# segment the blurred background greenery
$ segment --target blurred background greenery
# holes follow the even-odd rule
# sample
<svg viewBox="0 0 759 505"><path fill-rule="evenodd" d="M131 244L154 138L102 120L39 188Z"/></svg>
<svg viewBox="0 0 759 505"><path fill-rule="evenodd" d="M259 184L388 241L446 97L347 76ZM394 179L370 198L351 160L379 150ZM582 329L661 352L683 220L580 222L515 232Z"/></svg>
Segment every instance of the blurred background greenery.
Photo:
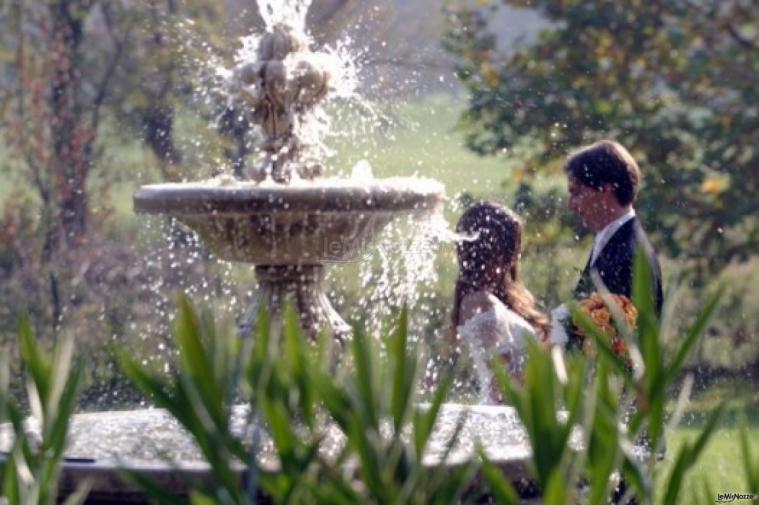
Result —
<svg viewBox="0 0 759 505"><path fill-rule="evenodd" d="M561 161L572 148L610 136L631 148L646 177L638 208L663 262L666 288L676 299L675 324L690 320L717 283L729 286L722 306L687 369L696 377L695 401L673 443L688 437L689 424L713 406L713 398L731 397L733 413L746 412L756 434L759 398L752 392L759 379L759 284L757 184L759 180L759 20L756 0L615 2L603 0L486 1L315 0L308 19L316 44L348 43L362 68L364 106L331 103L333 136L327 142L336 151L329 168L345 175L358 160L368 159L376 176L415 174L439 179L447 186L446 219L453 225L464 201L494 197L514 207L527 221L522 273L527 284L546 310L568 298L593 239L567 215ZM13 357L18 314L30 313L37 334L49 345L60 333L75 335L78 352L88 355L81 409L119 407L144 402L117 371L109 346L119 342L156 369L171 369L175 354L167 329L178 289L232 318L243 312L255 285L250 268L219 263L193 237L161 220L139 218L132 213L131 194L142 183L200 178L232 170L254 134L217 125L225 104L214 69L231 65L241 37L262 26L253 1L157 0L136 3L101 0L6 0L0 6L0 341ZM420 287L423 308L414 331L432 353L442 353L456 267L453 245L441 243L434 257L437 279ZM383 265L337 265L330 271L330 291L338 309L354 323L365 323L366 271ZM737 441L728 423L704 460L718 463L719 490L745 492L729 464ZM401 303L387 295L379 303Z"/></svg>

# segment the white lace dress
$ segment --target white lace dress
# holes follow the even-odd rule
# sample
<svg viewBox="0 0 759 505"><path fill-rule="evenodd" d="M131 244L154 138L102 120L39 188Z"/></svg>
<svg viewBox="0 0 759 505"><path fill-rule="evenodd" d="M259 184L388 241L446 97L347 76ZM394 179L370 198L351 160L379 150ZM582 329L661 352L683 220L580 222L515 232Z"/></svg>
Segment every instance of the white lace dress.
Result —
<svg viewBox="0 0 759 505"><path fill-rule="evenodd" d="M491 393L491 386L494 380L492 372L488 364L493 356L499 355L508 357L508 367L512 375L521 375L527 358L527 339L536 339L534 328L522 317L507 307L499 300L491 295L491 305L489 309L478 313L468 319L461 325L457 329L460 340L470 352L478 379L479 385L479 401L483 404L489 404L496 403Z"/></svg>

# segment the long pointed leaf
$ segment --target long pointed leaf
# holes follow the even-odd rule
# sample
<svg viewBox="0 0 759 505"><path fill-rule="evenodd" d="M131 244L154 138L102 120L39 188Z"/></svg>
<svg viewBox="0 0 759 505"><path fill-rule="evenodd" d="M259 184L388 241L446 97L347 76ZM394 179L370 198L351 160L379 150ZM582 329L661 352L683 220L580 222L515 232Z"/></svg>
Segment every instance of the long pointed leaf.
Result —
<svg viewBox="0 0 759 505"><path fill-rule="evenodd" d="M357 327L354 332L354 336L352 344L353 354L356 371L356 385L358 389L358 397L362 410L363 421L366 427L375 430L379 430L379 420L375 406L378 399L378 393L374 383L374 372L372 364L371 350L366 335Z"/></svg>
<svg viewBox="0 0 759 505"><path fill-rule="evenodd" d="M749 442L748 435L745 423L740 427L740 439L742 456L744 469L746 476L746 481L750 490L759 490L759 465L754 461Z"/></svg>
<svg viewBox="0 0 759 505"><path fill-rule="evenodd" d="M45 400L50 394L50 378L52 366L49 359L45 357L39 347L31 329L31 325L27 317L23 316L20 321L18 333L19 337L19 348L23 362L30 377L27 381L27 386L32 414L42 422L45 416Z"/></svg>
<svg viewBox="0 0 759 505"><path fill-rule="evenodd" d="M370 440L362 420L356 416L351 416L350 420L349 443L353 444L357 452L358 460L361 468L362 478L376 500L383 502L388 490L384 485L382 481L380 463L378 455Z"/></svg>
<svg viewBox="0 0 759 505"><path fill-rule="evenodd" d="M87 478L80 482L75 491L70 495L67 498L63 503L63 505L79 505L85 503L93 484L92 480Z"/></svg>
<svg viewBox="0 0 759 505"><path fill-rule="evenodd" d="M80 381L82 374L81 367L76 366L70 374L67 380L64 377L65 385L58 403L57 416L51 420L50 430L47 436L47 442L55 458L62 457L64 453L70 418L73 414L76 407L76 402Z"/></svg>
<svg viewBox="0 0 759 505"><path fill-rule="evenodd" d="M569 490L568 484L565 480L563 474L559 471L555 471L549 476L547 487L543 496L542 503L546 505L564 505L574 500L569 500L568 492Z"/></svg>
<svg viewBox="0 0 759 505"><path fill-rule="evenodd" d="M214 379L212 356L208 356L208 351L204 346L200 332L200 322L195 311L186 297L181 295L179 302L180 309L174 325L174 335L178 345L180 358L185 373L192 378L191 382L199 395L210 416L217 422L222 422L226 415L222 407L223 393Z"/></svg>
<svg viewBox="0 0 759 505"><path fill-rule="evenodd" d="M407 368L416 364L405 354L408 341L408 317L407 308L404 306L400 314L397 327L389 339L388 352L394 365L392 382L391 403L391 411L396 432L400 432L403 424L408 418L411 408L410 398L412 391L414 373Z"/></svg>
<svg viewBox="0 0 759 505"><path fill-rule="evenodd" d="M656 310L654 304L655 299L654 292L654 285L652 268L642 248L639 248L635 253L633 269L633 278L632 301L638 312L638 327L640 332L648 331L657 326L656 321Z"/></svg>
<svg viewBox="0 0 759 505"><path fill-rule="evenodd" d="M50 389L47 396L43 398L46 418L43 428L46 437L51 425L49 421L57 417L57 413L64 389L68 383L72 363L73 359L74 341L73 337L69 335L58 340L54 347L49 380L51 385Z"/></svg>
<svg viewBox="0 0 759 505"><path fill-rule="evenodd" d="M495 502L501 505L517 505L521 503L520 499L510 482L507 481L502 470L491 462L487 457L481 447L477 447L482 461L480 470L491 495L495 500Z"/></svg>
<svg viewBox="0 0 759 505"><path fill-rule="evenodd" d="M700 310L696 320L687 331L685 338L679 348L674 359L670 364L667 371L667 378L668 382L675 380L690 351L706 329L724 293L724 285L717 290L717 291Z"/></svg>
<svg viewBox="0 0 759 505"><path fill-rule="evenodd" d="M421 458L423 454L433 430L435 421L438 417L441 407L446 398L454 379L453 373L447 373L443 377L440 383L435 390L431 401L426 412L420 413L414 420L414 435L415 451L418 458Z"/></svg>
<svg viewBox="0 0 759 505"><path fill-rule="evenodd" d="M17 449L8 456L11 456L7 459L3 469L3 495L10 505L22 505L21 500L21 492L19 480L19 476L17 472L17 467L15 463L15 458L20 457L18 449Z"/></svg>
<svg viewBox="0 0 759 505"><path fill-rule="evenodd" d="M666 505L675 505L682 486L685 475L688 469L693 465L711 437L721 416L724 405L720 405L710 416L701 432L693 444L685 443L678 454L672 469L663 503Z"/></svg>

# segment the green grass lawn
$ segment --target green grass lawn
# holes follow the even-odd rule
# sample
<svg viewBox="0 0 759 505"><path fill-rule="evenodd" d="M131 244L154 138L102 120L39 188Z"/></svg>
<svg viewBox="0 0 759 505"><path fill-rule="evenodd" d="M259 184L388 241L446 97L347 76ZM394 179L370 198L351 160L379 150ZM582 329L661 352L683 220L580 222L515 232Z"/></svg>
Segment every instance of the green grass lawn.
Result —
<svg viewBox="0 0 759 505"><path fill-rule="evenodd" d="M751 383L743 382L713 386L695 395L688 407L682 422L667 434L667 451L665 459L660 468L660 477L657 482L657 502L663 498L665 491L664 482L671 471L674 459L685 442L692 443L701 431L705 417L723 402L726 408L721 421L704 451L686 478L679 502L685 504L694 502L692 494L696 491L703 501L706 482L714 493L750 493L759 494L759 489L749 489L743 466L739 430L743 425L747 429L750 451L755 460L759 454L759 393ZM716 501L716 496L711 498Z"/></svg>
<svg viewBox="0 0 759 505"><path fill-rule="evenodd" d="M714 493L748 493L759 494L759 490L749 488L742 461L739 433L737 427L720 427L714 433L711 440L697 462L686 477L678 503L686 504L694 502L693 492L703 500L705 493L704 484L708 483L709 488ZM680 427L672 432L668 439L668 452L663 469L663 477L670 475L673 459L685 441L691 443L698 437L698 430L694 428ZM754 458L759 452L759 426L748 427L748 436ZM657 502L661 500L665 494L664 479L660 479L657 488ZM716 501L716 495L711 498Z"/></svg>
<svg viewBox="0 0 759 505"><path fill-rule="evenodd" d="M370 161L376 177L416 175L436 178L445 184L449 197L464 192L492 194L502 192L502 182L508 178L513 167L507 156L493 157L481 157L465 148L463 137L455 128L464 105L460 100L449 96L437 96L415 102L392 106L387 114L391 117L385 125L364 130L360 127L357 133L337 138L330 142L337 155L331 163L333 169L344 172L362 158ZM361 119L347 112L345 120L359 125Z"/></svg>

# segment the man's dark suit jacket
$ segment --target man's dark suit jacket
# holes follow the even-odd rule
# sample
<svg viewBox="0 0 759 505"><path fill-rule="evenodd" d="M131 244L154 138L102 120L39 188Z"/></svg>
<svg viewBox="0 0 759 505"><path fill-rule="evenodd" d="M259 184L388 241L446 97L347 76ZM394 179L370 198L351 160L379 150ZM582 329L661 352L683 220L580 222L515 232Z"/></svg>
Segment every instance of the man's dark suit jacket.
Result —
<svg viewBox="0 0 759 505"><path fill-rule="evenodd" d="M596 270L606 287L611 293L632 297L633 269L636 251L640 248L644 253L649 263L653 277L656 312L660 316L663 298L662 289L661 269L654 250L645 233L637 217L633 217L618 229L605 246L591 268L589 259L579 281L574 293L575 299L580 299L599 289L594 287L591 277L591 270Z"/></svg>

